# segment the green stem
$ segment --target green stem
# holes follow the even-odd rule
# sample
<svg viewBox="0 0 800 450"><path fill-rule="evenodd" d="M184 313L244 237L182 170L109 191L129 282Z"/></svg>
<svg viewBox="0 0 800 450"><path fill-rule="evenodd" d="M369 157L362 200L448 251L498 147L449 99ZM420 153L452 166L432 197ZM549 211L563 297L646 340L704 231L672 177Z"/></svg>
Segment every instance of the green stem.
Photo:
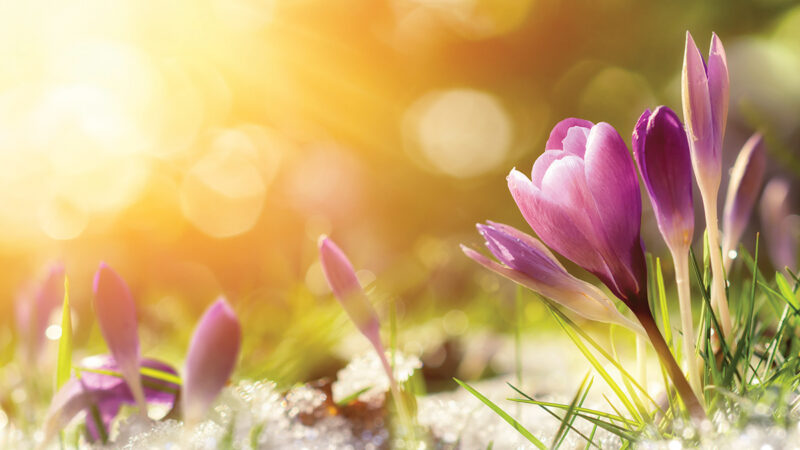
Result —
<svg viewBox="0 0 800 450"><path fill-rule="evenodd" d="M691 416L698 421L703 420L707 417L702 405L673 356L657 325L649 311L634 311L637 318L647 334L655 350L688 410Z"/></svg>

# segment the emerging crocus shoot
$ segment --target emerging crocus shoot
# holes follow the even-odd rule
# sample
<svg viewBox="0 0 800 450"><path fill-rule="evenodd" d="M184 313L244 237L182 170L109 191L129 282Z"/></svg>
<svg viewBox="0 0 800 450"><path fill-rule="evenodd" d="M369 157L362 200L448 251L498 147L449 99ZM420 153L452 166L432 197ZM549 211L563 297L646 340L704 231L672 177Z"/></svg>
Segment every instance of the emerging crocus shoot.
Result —
<svg viewBox="0 0 800 450"><path fill-rule="evenodd" d="M721 322L722 331L725 337L730 336L732 326L725 288L725 278L720 243L717 206L721 175L722 147L727 117L729 97L729 78L725 52L721 42L716 34L712 35L711 45L707 65L700 53L690 33L687 32L682 77L682 100L684 117L695 176L703 202L711 259L713 278L711 300Z"/></svg>
<svg viewBox="0 0 800 450"><path fill-rule="evenodd" d="M189 428L201 420L229 379L235 368L239 353L242 333L240 324L233 310L224 298L218 298L206 311L198 323L192 338L185 363L183 387L181 393L181 407L185 423Z"/></svg>
<svg viewBox="0 0 800 450"><path fill-rule="evenodd" d="M752 211L761 189L766 165L766 157L761 134L757 132L746 142L740 152L732 169L723 212L723 229L722 252L724 259L724 267L727 273L735 255L736 248L749 221Z"/></svg>
<svg viewBox="0 0 800 450"><path fill-rule="evenodd" d="M327 281L332 291L352 321L358 329L369 341L377 353L389 380L391 389L401 420L410 425L410 417L405 408L405 403L401 395L399 386L394 376L392 368L386 356L385 350L380 338L380 323L376 313L358 280L352 265L342 250L329 238L321 235L319 242L320 261Z"/></svg>
<svg viewBox="0 0 800 450"><path fill-rule="evenodd" d="M594 124L582 119L565 119L554 127L547 142L545 151L534 163L530 180L515 168L508 176L509 188L522 214L541 240L554 250L595 275L630 308L641 324L691 414L696 418L706 417L704 410L670 351L653 318L647 299L647 271L640 234L641 216L641 199L637 175L625 143L613 127L606 123Z"/></svg>
<svg viewBox="0 0 800 450"><path fill-rule="evenodd" d="M142 415L147 416L147 408L139 369L140 365L140 352L137 325L138 325L135 303L128 287L122 278L105 263L101 263L94 279L94 308L98 324L107 346L131 392Z"/></svg>
<svg viewBox="0 0 800 450"><path fill-rule="evenodd" d="M692 314L688 259L694 228L694 214L692 192L692 170L688 142L683 126L675 113L667 107L660 106L651 113L648 109L639 118L632 135L633 154L652 204L660 231L671 253L673 261L680 308L685 360L690 382L696 393L702 393L702 389L696 355L694 328Z"/></svg>

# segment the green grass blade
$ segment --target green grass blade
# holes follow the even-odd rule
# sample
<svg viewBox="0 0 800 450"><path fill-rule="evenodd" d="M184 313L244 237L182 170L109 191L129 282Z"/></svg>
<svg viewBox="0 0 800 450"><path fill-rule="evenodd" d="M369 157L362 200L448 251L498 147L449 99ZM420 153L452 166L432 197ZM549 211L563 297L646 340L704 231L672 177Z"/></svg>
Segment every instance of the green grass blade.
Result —
<svg viewBox="0 0 800 450"><path fill-rule="evenodd" d="M791 306L796 311L800 311L800 302L797 301L796 295L793 291L785 277L780 272L776 272L775 279L778 289L782 299Z"/></svg>
<svg viewBox="0 0 800 450"><path fill-rule="evenodd" d="M64 284L64 297L62 309L61 332L61 336L59 340L57 361L56 380L56 391L71 377L72 363L72 341L73 333L71 321L71 310L69 300L69 281L65 275Z"/></svg>
<svg viewBox="0 0 800 450"><path fill-rule="evenodd" d="M573 422L575 410L581 398L585 398L583 392L589 377L590 373L587 373L581 383L568 408L565 413L564 417L561 419L561 423L554 437L551 449L557 449L560 445L566 435L566 432Z"/></svg>
<svg viewBox="0 0 800 450"><path fill-rule="evenodd" d="M536 447L541 450L546 450L547 446L543 443L526 429L517 421L501 408L467 384L456 378L453 379L455 381L479 400L491 409Z"/></svg>
<svg viewBox="0 0 800 450"><path fill-rule="evenodd" d="M656 258L656 276L658 300L662 317L664 332L664 337L668 346L673 352L675 355L675 349L673 348L672 329L670 321L670 317L666 299L665 286L660 259L661 258Z"/></svg>
<svg viewBox="0 0 800 450"><path fill-rule="evenodd" d="M345 406L356 400L359 396L372 388L372 386L368 386L361 389L343 398L336 402L336 405L341 406Z"/></svg>

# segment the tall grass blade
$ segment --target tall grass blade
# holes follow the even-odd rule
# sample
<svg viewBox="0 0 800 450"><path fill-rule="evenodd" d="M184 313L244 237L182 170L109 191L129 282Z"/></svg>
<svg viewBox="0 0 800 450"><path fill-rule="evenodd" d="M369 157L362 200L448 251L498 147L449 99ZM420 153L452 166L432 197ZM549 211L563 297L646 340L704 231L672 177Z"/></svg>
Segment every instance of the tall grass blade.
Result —
<svg viewBox="0 0 800 450"><path fill-rule="evenodd" d="M61 335L59 340L55 386L57 391L70 378L72 367L71 363L72 359L72 336L73 334L71 320L71 310L69 300L69 281L65 275L64 284L64 297L62 309L61 330Z"/></svg>

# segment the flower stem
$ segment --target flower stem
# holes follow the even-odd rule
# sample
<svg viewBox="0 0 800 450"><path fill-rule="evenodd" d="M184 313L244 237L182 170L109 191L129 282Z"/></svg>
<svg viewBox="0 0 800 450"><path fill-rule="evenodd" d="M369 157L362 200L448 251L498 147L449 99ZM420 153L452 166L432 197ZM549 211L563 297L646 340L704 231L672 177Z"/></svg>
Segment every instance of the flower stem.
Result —
<svg viewBox="0 0 800 450"><path fill-rule="evenodd" d="M700 421L706 418L705 410L689 384L680 367L675 360L668 346L656 324L649 310L645 309L640 311L634 311L637 318L645 330L655 350L691 416L696 420Z"/></svg>
<svg viewBox="0 0 800 450"><path fill-rule="evenodd" d="M696 354L695 337L692 314L691 299L691 293L689 277L688 260L688 248L672 252L677 290L678 292L682 331L683 335L684 355L688 373L688 377L690 384L698 396L702 396L702 389Z"/></svg>
<svg viewBox="0 0 800 450"><path fill-rule="evenodd" d="M723 338L728 338L731 334L732 326L725 289L725 280L720 243L720 236L718 224L717 207L716 195L702 195L704 191L700 190L703 198L712 272L711 303L717 314L721 323Z"/></svg>

